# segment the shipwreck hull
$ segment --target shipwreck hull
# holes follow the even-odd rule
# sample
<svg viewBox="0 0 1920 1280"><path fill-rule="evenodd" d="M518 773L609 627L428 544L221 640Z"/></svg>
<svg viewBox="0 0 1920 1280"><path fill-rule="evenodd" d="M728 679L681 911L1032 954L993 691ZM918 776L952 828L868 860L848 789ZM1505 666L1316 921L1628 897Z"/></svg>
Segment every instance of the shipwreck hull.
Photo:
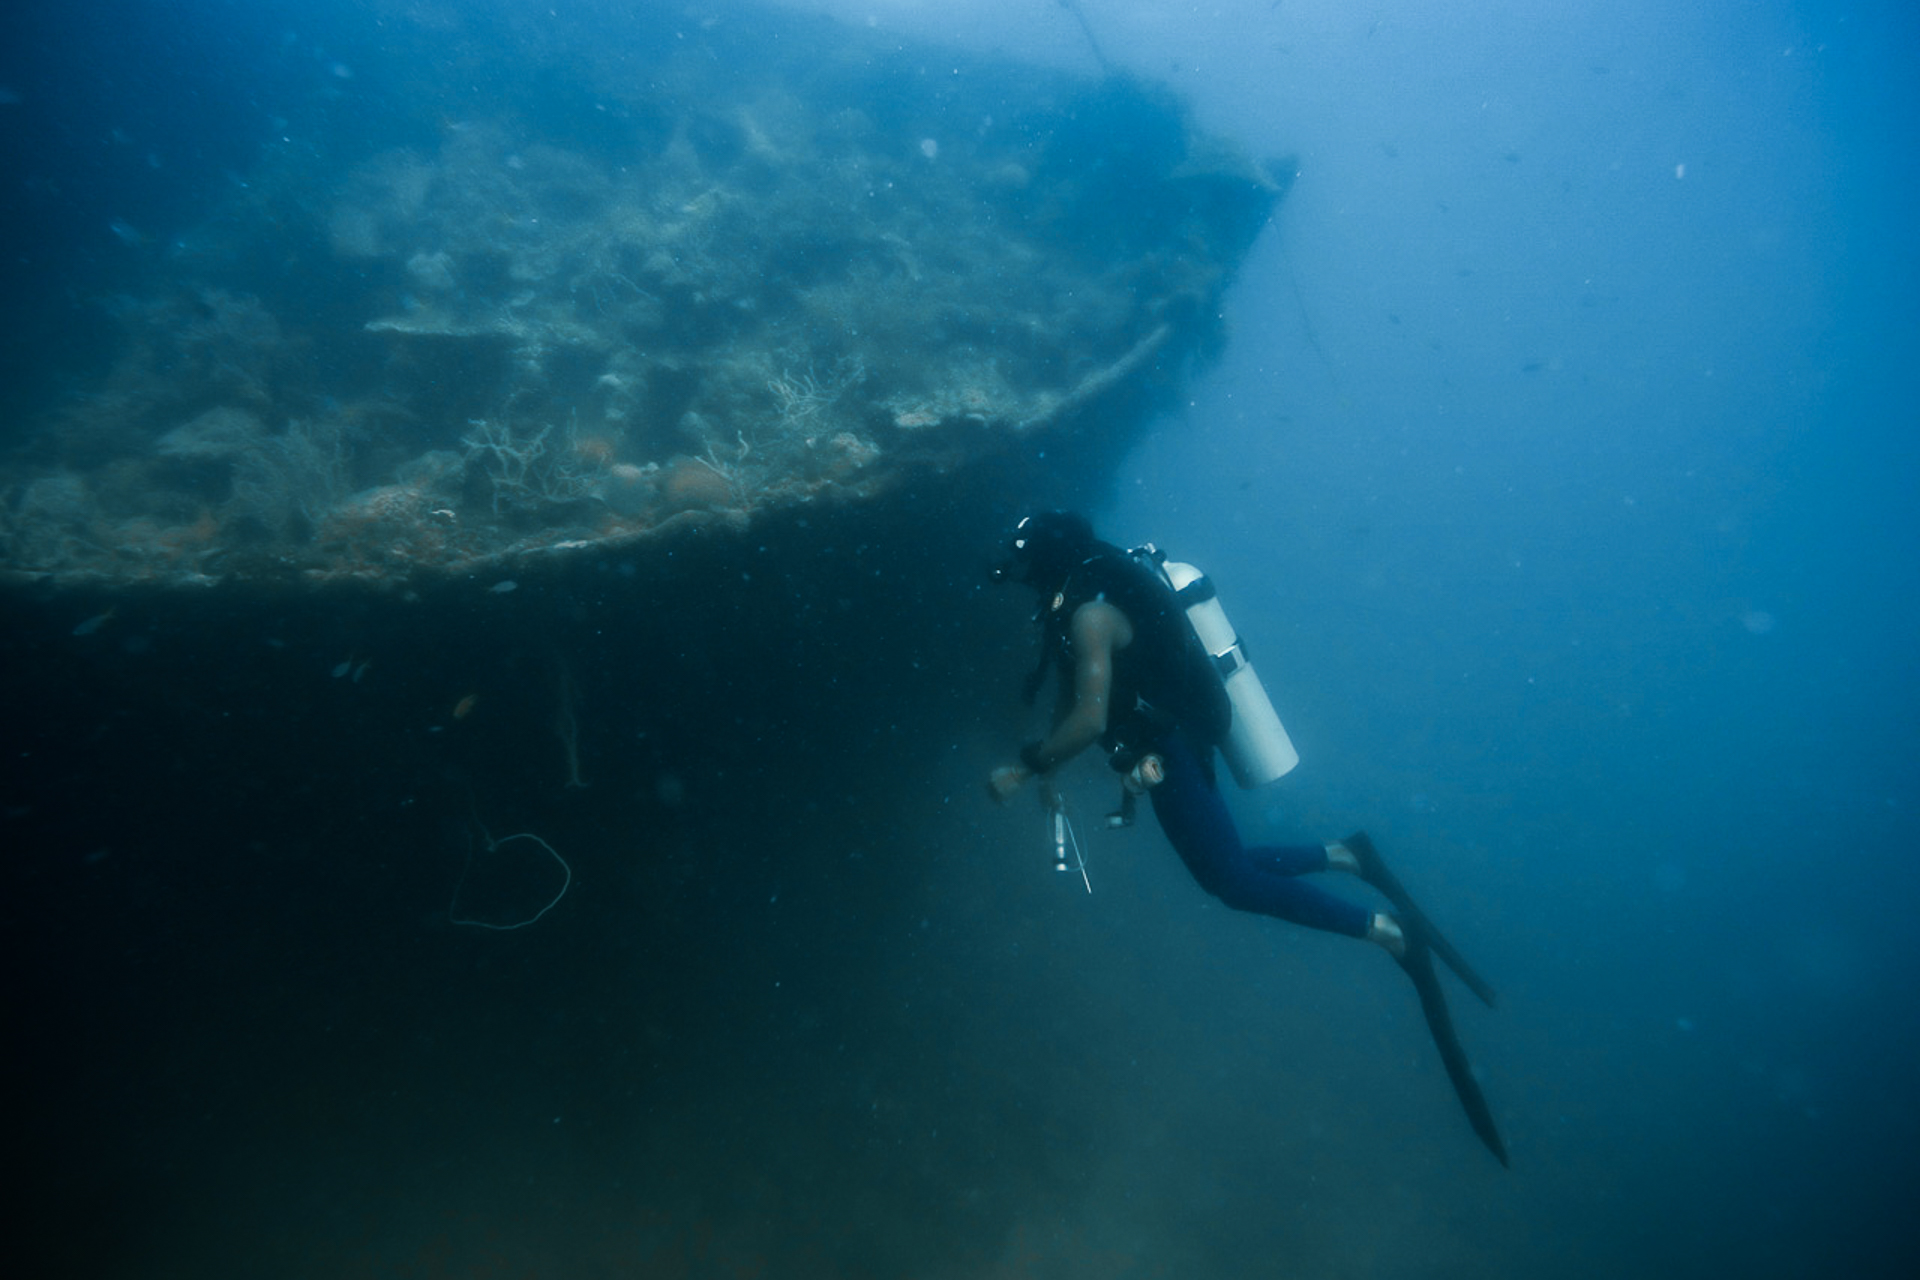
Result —
<svg viewBox="0 0 1920 1280"><path fill-rule="evenodd" d="M984 583L1012 517L1031 504L1092 505L1130 446L1220 343L1220 299L1287 177L1206 140L1159 90L898 45L815 21L701 20L645 5L653 33L620 50L514 31L494 45L394 23L389 66L358 59L354 114L315 122L119 288L122 345L106 374L46 413L0 466L0 680L15 1000L33 1113L21 1127L40 1251L71 1272L167 1262L206 1273L354 1274L404 1257L467 1272L536 1256L631 1259L606 1272L678 1274L676 1258L762 1259L781 1274L988 1272L1016 1226L1084 1194L1077 1168L1107 1117L1085 1069L1075 935L1034 919L1055 897L1035 810L995 811L978 784L1034 728L1017 690L1033 659L1029 598ZM535 835L571 868L568 894L534 923L504 934L466 924L528 922L553 891L555 865L516 834ZM396 1203L446 1242L405 1243ZM1008 1001L1063 985L1040 1017Z"/></svg>
<svg viewBox="0 0 1920 1280"><path fill-rule="evenodd" d="M399 109L381 130L315 127L318 145L273 153L193 231L156 251L114 306L124 345L107 376L49 412L5 464L0 559L10 577L104 584L410 583L601 547L655 556L699 528L751 529L771 514L815 504L860 506L951 484L1012 454L1039 456L1058 432L1094 431L1115 459L1218 340L1219 297L1287 179L1194 132L1179 103L1155 87L1124 79L1089 80L879 40L827 24L790 21L776 40L741 20L678 31L570 62L571 93L467 102L472 116ZM443 86L408 81L405 101L441 105L473 68L454 63ZM1098 473L1053 480L1059 489L1098 487Z"/></svg>

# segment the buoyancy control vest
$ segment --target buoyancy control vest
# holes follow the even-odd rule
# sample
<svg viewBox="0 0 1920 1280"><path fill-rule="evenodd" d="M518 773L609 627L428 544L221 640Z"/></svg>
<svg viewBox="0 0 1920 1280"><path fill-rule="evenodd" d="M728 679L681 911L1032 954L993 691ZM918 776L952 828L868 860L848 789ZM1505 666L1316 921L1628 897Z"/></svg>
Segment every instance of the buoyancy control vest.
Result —
<svg viewBox="0 0 1920 1280"><path fill-rule="evenodd" d="M1114 654L1107 730L1101 739L1114 769L1124 773L1177 727L1200 749L1224 745L1230 733L1231 705L1193 631L1182 616L1171 589L1150 564L1117 547L1099 543L1093 553L1073 568L1057 592L1041 601L1043 652L1041 674L1049 667L1058 674L1063 709L1072 697L1075 656L1071 633L1072 618L1079 608L1094 601L1108 602L1126 616L1133 630L1132 642Z"/></svg>
<svg viewBox="0 0 1920 1280"><path fill-rule="evenodd" d="M1239 786L1250 789L1275 780L1294 768L1299 758L1218 600L1211 581L1195 567L1171 560L1151 544L1127 551L1099 542L1092 553L1073 568L1057 592L1040 602L1043 655L1028 693L1030 699L1049 667L1058 672L1063 708L1071 700L1074 661L1070 621L1081 605L1104 599L1129 619L1134 641L1115 654L1108 730L1102 739L1113 767L1124 774L1177 727L1207 760L1213 747L1222 751Z"/></svg>

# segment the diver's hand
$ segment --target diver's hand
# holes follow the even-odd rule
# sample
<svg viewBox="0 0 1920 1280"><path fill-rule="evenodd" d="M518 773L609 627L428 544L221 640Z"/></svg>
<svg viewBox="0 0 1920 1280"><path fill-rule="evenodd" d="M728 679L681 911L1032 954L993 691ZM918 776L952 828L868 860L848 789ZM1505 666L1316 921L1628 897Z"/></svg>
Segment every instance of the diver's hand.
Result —
<svg viewBox="0 0 1920 1280"><path fill-rule="evenodd" d="M1033 776L1024 765L1013 764L1000 767L991 773L987 781L987 789L990 796L996 803L1003 803L1019 791Z"/></svg>

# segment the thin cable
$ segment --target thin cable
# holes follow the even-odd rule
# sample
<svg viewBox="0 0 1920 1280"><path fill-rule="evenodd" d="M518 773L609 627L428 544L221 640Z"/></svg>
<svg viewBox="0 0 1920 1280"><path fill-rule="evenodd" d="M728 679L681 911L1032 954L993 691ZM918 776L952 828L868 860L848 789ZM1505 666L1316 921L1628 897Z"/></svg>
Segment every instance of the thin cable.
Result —
<svg viewBox="0 0 1920 1280"><path fill-rule="evenodd" d="M564 878L560 889L541 909L528 919L508 924L496 923L457 915L458 898L473 865L473 851L470 843L466 864L450 899L448 911L450 923L499 931L517 930L535 923L556 906L569 890L572 878L570 866L544 839L531 833L519 833L494 840L476 812L473 818L483 834L486 852L493 853L511 841L525 839L537 844L562 868Z"/></svg>

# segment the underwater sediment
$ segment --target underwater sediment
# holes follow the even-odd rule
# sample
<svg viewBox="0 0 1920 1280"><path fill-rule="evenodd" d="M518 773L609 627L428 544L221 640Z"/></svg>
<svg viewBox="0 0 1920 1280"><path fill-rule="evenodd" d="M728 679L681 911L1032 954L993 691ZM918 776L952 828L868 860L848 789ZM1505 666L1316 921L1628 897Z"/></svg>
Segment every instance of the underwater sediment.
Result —
<svg viewBox="0 0 1920 1280"><path fill-rule="evenodd" d="M1050 488L1088 491L1218 338L1218 298L1288 180L1194 130L1176 99L1136 80L1083 78L896 43L822 22L797 22L769 43L741 21L692 28L570 64L571 93L468 101L469 111L405 109L378 135L341 129L324 145L273 152L111 301L121 345L105 374L47 411L0 466L0 563L11 578L74 584L403 583L616 549L643 564L696 531L751 530L773 517L829 506L848 524L892 501L937 507L981 475L1002 500L1029 486L1032 460L1053 449ZM1070 455L1083 473L1063 482L1057 463Z"/></svg>

